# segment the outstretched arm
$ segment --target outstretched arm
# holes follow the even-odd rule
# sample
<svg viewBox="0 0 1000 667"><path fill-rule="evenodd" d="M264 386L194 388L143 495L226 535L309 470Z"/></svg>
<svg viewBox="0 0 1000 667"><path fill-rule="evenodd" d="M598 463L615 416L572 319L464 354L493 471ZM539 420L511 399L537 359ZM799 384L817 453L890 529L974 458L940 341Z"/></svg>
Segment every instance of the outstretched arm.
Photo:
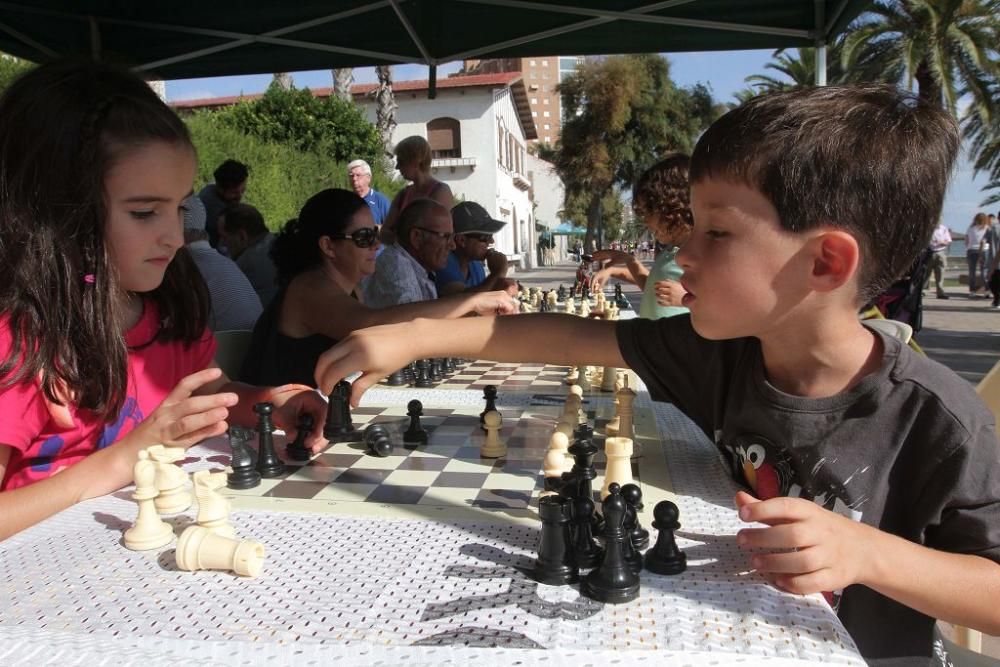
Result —
<svg viewBox="0 0 1000 667"><path fill-rule="evenodd" d="M839 515L801 498L775 498L761 502L743 491L735 499L742 521L764 523L770 527L742 529L736 540L741 547L775 551L753 554L750 564L777 588L799 594L838 590L854 583L865 585L894 600L934 618L976 629L992 635L1000 634L1000 607L995 603L1000 595L1000 564L979 556L949 553L928 548Z"/></svg>
<svg viewBox="0 0 1000 667"><path fill-rule="evenodd" d="M515 362L541 362L565 365L589 364L618 367L626 365L618 348L615 322L580 318L559 314L532 314L510 317L489 317L442 320L419 319L409 323L375 327L356 331L321 356L316 369L316 380L322 391L329 392L335 383L354 372L363 372L353 384L352 403L356 406L364 391L381 378L416 359L453 356Z"/></svg>
<svg viewBox="0 0 1000 667"><path fill-rule="evenodd" d="M611 266L620 266L625 268L628 272L629 280L641 289L645 289L646 280L649 274L649 270L632 254L614 250L599 250L593 254L593 261L610 261Z"/></svg>

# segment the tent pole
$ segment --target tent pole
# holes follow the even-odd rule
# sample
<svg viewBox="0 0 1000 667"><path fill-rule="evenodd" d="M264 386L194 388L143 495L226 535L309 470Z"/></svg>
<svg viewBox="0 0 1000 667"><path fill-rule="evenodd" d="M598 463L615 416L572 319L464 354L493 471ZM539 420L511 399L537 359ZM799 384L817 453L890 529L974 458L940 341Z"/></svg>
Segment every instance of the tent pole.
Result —
<svg viewBox="0 0 1000 667"><path fill-rule="evenodd" d="M814 0L814 7L816 27L814 35L815 45L815 85L820 86L827 86L827 36L825 24L825 0Z"/></svg>
<svg viewBox="0 0 1000 667"><path fill-rule="evenodd" d="M437 93L436 85L437 83L437 64L432 64L429 68L428 95L428 99L436 99Z"/></svg>
<svg viewBox="0 0 1000 667"><path fill-rule="evenodd" d="M101 53L101 40L99 24L97 20L93 15L88 16L90 43L91 56L94 61L99 61Z"/></svg>

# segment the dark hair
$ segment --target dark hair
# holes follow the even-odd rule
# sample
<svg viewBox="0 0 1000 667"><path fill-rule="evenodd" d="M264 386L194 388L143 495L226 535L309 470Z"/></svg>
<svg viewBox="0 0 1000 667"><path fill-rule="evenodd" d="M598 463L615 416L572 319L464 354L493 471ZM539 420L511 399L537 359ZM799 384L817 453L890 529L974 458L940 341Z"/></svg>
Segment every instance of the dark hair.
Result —
<svg viewBox="0 0 1000 667"><path fill-rule="evenodd" d="M263 217L259 210L249 204L237 203L226 208L222 213L225 218L225 226L228 232L244 230L253 238L267 233L268 231Z"/></svg>
<svg viewBox="0 0 1000 667"><path fill-rule="evenodd" d="M414 200L403 209L395 225L395 232L398 243L405 248L410 248L410 231L421 224L427 217L436 213L442 213L450 217L450 210L438 201L427 198L420 198Z"/></svg>
<svg viewBox="0 0 1000 667"><path fill-rule="evenodd" d="M956 123L947 112L887 85L849 86L826 86L758 96L719 118L701 137L693 153L690 176L693 184L709 178L742 183L759 191L777 210L782 228L796 233L827 225L846 230L855 237L861 250L858 301L865 304L907 271L917 256L927 245L940 216L948 179L960 144Z"/></svg>
<svg viewBox="0 0 1000 667"><path fill-rule="evenodd" d="M693 220L690 208L690 189L688 177L690 162L690 157L680 153L674 153L667 156L644 172L637 181L633 189L633 208L639 216L657 215L657 227L668 233L682 229L690 230L693 225Z"/></svg>
<svg viewBox="0 0 1000 667"><path fill-rule="evenodd" d="M121 412L127 385L127 349L122 330L124 316L118 303L119 283L104 238L108 215L104 197L104 180L109 169L131 151L157 141L192 147L186 127L141 79L124 70L103 64L62 61L41 66L20 77L0 98L0 264L5 276L0 282L0 311L7 317L13 344L0 365L3 388L40 378L45 398L57 404L71 397L75 405L109 419ZM163 323L155 340L195 341L204 334L210 300L204 282L185 249L180 249L167 269L162 284L147 295L158 307Z"/></svg>
<svg viewBox="0 0 1000 667"><path fill-rule="evenodd" d="M235 187L247 180L249 173L246 165L233 159L227 159L214 170L213 175L217 185L223 188L230 188Z"/></svg>
<svg viewBox="0 0 1000 667"><path fill-rule="evenodd" d="M272 245L270 255L277 269L279 284L286 285L297 275L321 264L322 258L318 240L325 236L344 234L355 214L360 210L367 209L368 204L354 192L341 189L326 189L310 197L301 209L298 218L287 221Z"/></svg>

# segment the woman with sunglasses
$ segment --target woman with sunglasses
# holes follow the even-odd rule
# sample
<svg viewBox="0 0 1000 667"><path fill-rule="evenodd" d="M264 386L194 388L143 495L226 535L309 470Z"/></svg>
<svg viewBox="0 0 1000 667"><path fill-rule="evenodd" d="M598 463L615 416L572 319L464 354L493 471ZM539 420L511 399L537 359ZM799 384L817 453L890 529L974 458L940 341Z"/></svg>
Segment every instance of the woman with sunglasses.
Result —
<svg viewBox="0 0 1000 667"><path fill-rule="evenodd" d="M275 240L270 253L278 272L279 292L254 327L252 342L240 375L245 382L255 378L272 378L275 384L299 383L315 387L314 368L319 355L354 330L382 324L405 322L417 317L452 318L472 313L491 314L516 312L515 302L504 292L486 292L407 304L381 309L370 308L364 305L359 283L374 272L376 254L380 246L377 229L369 207L357 194L346 190L327 189L311 197L302 208L297 219L288 222Z"/></svg>

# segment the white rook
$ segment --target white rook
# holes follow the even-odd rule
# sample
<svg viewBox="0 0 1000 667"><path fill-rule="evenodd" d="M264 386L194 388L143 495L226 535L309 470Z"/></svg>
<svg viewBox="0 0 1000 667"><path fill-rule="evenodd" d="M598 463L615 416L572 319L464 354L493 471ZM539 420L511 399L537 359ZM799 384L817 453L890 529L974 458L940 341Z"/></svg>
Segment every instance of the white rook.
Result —
<svg viewBox="0 0 1000 667"><path fill-rule="evenodd" d="M607 461L607 465L604 476L604 483L601 490L601 498L604 499L609 494L609 487L613 482L622 486L633 482L631 463L631 458L633 451L633 440L626 437L610 437L605 439L605 453Z"/></svg>

